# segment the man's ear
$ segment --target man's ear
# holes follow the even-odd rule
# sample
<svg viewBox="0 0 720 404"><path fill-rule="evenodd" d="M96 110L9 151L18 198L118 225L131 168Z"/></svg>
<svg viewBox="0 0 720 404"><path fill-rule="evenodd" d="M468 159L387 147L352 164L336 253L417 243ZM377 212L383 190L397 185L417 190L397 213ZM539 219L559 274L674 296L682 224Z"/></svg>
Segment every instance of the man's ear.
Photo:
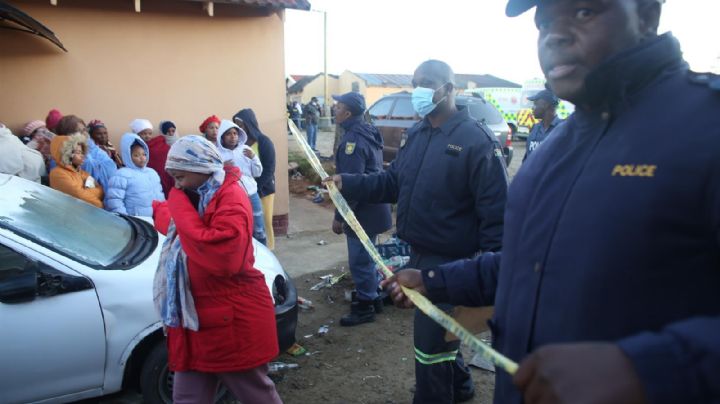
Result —
<svg viewBox="0 0 720 404"><path fill-rule="evenodd" d="M640 32L645 40L657 36L662 7L660 1L646 1L640 0L638 7L638 14L640 21Z"/></svg>

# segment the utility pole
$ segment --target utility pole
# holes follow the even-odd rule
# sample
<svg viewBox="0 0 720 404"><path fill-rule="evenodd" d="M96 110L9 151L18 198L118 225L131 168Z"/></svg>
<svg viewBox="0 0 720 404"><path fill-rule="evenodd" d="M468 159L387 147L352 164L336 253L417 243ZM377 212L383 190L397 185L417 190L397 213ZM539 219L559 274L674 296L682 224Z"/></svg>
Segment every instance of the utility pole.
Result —
<svg viewBox="0 0 720 404"><path fill-rule="evenodd" d="M328 59L327 50L327 11L323 11L324 49L324 104L325 116L328 117L330 116L330 112L329 107L330 103L329 98L330 100L328 81L329 80L328 76L327 63Z"/></svg>

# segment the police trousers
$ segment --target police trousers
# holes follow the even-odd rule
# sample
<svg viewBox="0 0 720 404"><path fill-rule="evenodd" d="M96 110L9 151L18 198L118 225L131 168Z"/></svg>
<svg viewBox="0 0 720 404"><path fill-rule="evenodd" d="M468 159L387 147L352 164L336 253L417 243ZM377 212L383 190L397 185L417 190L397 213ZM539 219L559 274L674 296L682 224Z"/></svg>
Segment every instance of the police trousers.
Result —
<svg viewBox="0 0 720 404"><path fill-rule="evenodd" d="M465 365L462 355L459 350L460 341L445 342L446 330L416 308L414 320L415 373L416 379L415 393L413 404L435 403L455 403L455 394L460 393L469 394L474 388L469 368ZM429 254L412 251L408 268L429 269L456 259ZM436 304L439 308L446 312L450 313L454 306L447 304Z"/></svg>
<svg viewBox="0 0 720 404"><path fill-rule="evenodd" d="M349 266L352 278L357 292L357 296L359 300L370 301L378 298L378 277L374 262L369 254L365 249L359 239L352 231L346 233ZM371 241L375 241L376 235L368 235Z"/></svg>

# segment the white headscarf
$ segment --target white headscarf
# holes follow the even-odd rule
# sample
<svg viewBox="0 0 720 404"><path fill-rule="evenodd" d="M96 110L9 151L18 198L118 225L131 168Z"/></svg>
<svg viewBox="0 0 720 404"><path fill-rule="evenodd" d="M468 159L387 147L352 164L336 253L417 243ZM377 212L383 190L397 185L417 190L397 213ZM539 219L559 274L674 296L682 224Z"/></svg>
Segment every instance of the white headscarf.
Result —
<svg viewBox="0 0 720 404"><path fill-rule="evenodd" d="M221 185L224 180L225 174L223 160L216 146L203 137L196 135L190 135L179 138L170 148L165 165L165 169L171 169L206 174L212 174L214 179Z"/></svg>
<svg viewBox="0 0 720 404"><path fill-rule="evenodd" d="M145 119L135 119L130 123L130 127L132 131L136 134L137 134L147 129L153 129L152 123L149 120Z"/></svg>

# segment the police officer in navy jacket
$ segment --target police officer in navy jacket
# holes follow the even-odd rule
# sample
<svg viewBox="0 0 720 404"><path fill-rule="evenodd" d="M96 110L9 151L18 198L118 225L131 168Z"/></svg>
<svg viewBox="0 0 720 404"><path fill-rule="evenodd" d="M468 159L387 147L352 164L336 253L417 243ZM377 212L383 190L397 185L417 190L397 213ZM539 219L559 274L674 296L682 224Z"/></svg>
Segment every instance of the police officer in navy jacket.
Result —
<svg viewBox="0 0 720 404"><path fill-rule="evenodd" d="M720 403L720 114L720 77L690 72L675 38L670 34L656 35L662 4L657 0L509 0L508 15L517 15L536 5L540 63L552 89L559 97L574 103L577 109L521 168L509 190L502 255L487 253L477 258L419 271L406 270L386 284L398 283L420 289L434 301L477 306L495 305L495 316L491 323L495 348L522 365L514 376L498 370L495 388L495 403L659 403ZM409 303L396 286L391 293L400 305Z"/></svg>
<svg viewBox="0 0 720 404"><path fill-rule="evenodd" d="M501 246L503 217L507 191L507 178L501 150L492 132L483 124L470 117L467 110L457 110L454 100L454 76L449 66L443 62L432 60L423 63L416 69L413 79L414 89L412 99L414 108L423 119L410 129L402 142L397 157L385 172L367 175L337 175L332 178L349 200L369 202L397 203L397 230L399 237L411 245L410 265L416 268L425 268L472 256L481 251L498 251ZM414 403L451 403L470 399L474 393L469 371L458 351L459 341L445 342L445 330L417 310L415 315L414 330L416 384ZM451 310L451 305L442 305L442 309Z"/></svg>
<svg viewBox="0 0 720 404"><path fill-rule="evenodd" d="M363 96L355 91L338 96L332 96L336 100L335 113L336 121L344 130L344 134L335 153L336 172L347 174L375 174L383 171L382 162L383 139L378 129L364 121L365 101ZM352 326L374 321L375 312L383 307L378 295L378 276L374 262L354 232L345 223L340 213L336 210L332 228L336 234L346 233L350 271L356 288L357 299L352 303L350 314L341 318L340 325L345 326ZM368 203L348 200L349 205L370 239L374 241L377 235L393 227L389 203Z"/></svg>
<svg viewBox="0 0 720 404"><path fill-rule="evenodd" d="M532 96L528 97L528 100L533 101L533 114L536 119L542 120L535 124L528 135L527 142L526 151L523 162L549 137L551 133L559 124L563 122L557 115L556 111L560 100L549 90L545 89Z"/></svg>

